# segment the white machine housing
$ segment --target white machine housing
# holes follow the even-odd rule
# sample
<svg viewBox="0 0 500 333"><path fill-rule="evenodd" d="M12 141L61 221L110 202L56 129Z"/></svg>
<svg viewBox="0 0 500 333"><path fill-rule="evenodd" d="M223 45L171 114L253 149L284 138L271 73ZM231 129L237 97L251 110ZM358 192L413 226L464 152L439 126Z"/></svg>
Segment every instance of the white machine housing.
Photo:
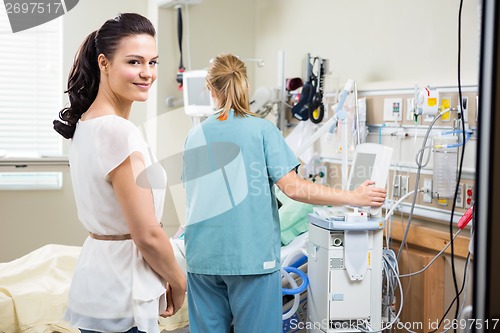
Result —
<svg viewBox="0 0 500 333"><path fill-rule="evenodd" d="M308 318L311 328L307 332L314 333L353 332L376 331L381 329L383 231L385 221L379 208L375 209L340 207L317 207L310 217L308 251ZM371 142L357 145L346 188L351 191L368 179L374 181L377 187L385 188L391 162L393 148Z"/></svg>
<svg viewBox="0 0 500 333"><path fill-rule="evenodd" d="M334 222L329 225L317 225L322 218L318 216L317 218L311 217L311 223L309 229L308 258L308 304L307 308L309 325L308 333L359 332L366 331L367 323L371 330L380 330L382 322L382 257L384 220L380 218L371 222L360 223ZM349 261L351 266L355 265L359 273L353 274L348 271Z"/></svg>

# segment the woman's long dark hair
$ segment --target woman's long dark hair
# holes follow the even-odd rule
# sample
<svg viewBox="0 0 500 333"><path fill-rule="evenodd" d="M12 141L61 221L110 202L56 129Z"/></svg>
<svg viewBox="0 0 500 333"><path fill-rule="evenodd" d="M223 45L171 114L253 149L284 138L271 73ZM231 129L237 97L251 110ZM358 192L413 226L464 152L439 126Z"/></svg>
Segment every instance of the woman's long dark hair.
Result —
<svg viewBox="0 0 500 333"><path fill-rule="evenodd" d="M72 138L76 128L76 124L84 112L86 112L97 96L100 80L100 71L97 60L98 56L102 53L107 59L111 60L121 41L125 37L136 35L145 34L155 37L156 33L153 25L148 19L138 14L132 13L123 13L112 19L106 21L100 29L89 34L80 47L78 51L68 78L67 90L64 92L69 94L70 106L62 109L59 113L60 120L53 120L55 130L64 137L68 139Z"/></svg>

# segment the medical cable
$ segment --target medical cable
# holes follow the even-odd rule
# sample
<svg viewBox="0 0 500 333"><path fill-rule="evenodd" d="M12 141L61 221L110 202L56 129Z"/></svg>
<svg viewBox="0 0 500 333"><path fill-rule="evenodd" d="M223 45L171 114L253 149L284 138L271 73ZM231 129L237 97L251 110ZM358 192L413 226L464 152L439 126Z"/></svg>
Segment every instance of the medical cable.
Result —
<svg viewBox="0 0 500 333"><path fill-rule="evenodd" d="M190 39L190 31L189 26L190 28L189 13L189 7L187 1L184 6L186 21L185 28L186 26L186 36L187 62L187 66L188 70L192 70L191 62L191 58Z"/></svg>
<svg viewBox="0 0 500 333"><path fill-rule="evenodd" d="M176 77L176 81L177 81L179 85L179 89L182 90L183 82L183 74L185 70L185 68L183 64L183 57L182 42L183 30L182 11L182 7L183 6L180 5L176 6L177 12L177 35L179 51L179 57L180 55L178 71Z"/></svg>
<svg viewBox="0 0 500 333"><path fill-rule="evenodd" d="M428 269L448 248L451 244L451 240L431 261L423 268L420 270L416 272L405 274L403 274L399 276L400 278L413 276L421 273ZM463 229L459 229L455 234L452 239L454 240L462 230Z"/></svg>
<svg viewBox="0 0 500 333"><path fill-rule="evenodd" d="M309 283L309 280L306 274L298 268L307 262L307 251L302 247L293 251L286 256L282 263L281 271L281 275L289 282L293 289L282 288L283 295L293 295L294 297L293 304L289 311L284 314L282 318L284 320L289 319L297 310L299 306L300 302L300 294L305 291ZM290 272L297 274L302 280L301 286L298 286L295 280L291 275ZM299 255L298 259L295 258ZM292 259L294 261L292 264Z"/></svg>
<svg viewBox="0 0 500 333"><path fill-rule="evenodd" d="M464 279L460 293L462 292L465 285L468 280L468 271L467 267L470 262L470 253L469 253L467 258L466 265L464 269ZM441 326L442 322L451 308L451 307L455 300L454 299L452 303L449 307L443 316L438 323L438 328L428 333L435 333L440 326ZM417 333L408 329L407 329L405 325L401 325L407 332L412 333ZM451 325L448 329L441 332L439 333L445 333L447 332L451 329ZM460 316L457 317L457 319L461 316L463 309L463 304L462 307L460 311ZM464 296L464 300L465 302L466 295L465 293Z"/></svg>
<svg viewBox="0 0 500 333"><path fill-rule="evenodd" d="M288 254L282 263L282 267L287 267L292 266L297 268L301 265L297 266L299 262L303 260L303 256L304 257L306 258L305 262L307 262L307 255L308 257L307 251L303 248L301 247ZM298 260L296 259L297 255L301 255ZM295 260L294 264L291 260Z"/></svg>
<svg viewBox="0 0 500 333"><path fill-rule="evenodd" d="M297 310L300 302L300 293L299 295L298 293L294 295L294 300L292 306L289 311L283 314L282 319L283 320L284 320L288 319L294 315ZM283 268L281 268L281 273L290 284L293 288L297 288L298 286L294 278Z"/></svg>
<svg viewBox="0 0 500 333"><path fill-rule="evenodd" d="M395 256L394 251L390 249L384 249L383 252L383 256L385 259L383 262L383 270L385 278L387 282L386 293L386 297L383 301L384 308L384 312L388 309L388 316L387 316L389 323L391 320L391 314L393 314L391 310L392 305L395 299L395 286L397 282L395 274L393 275L389 267L392 262L392 266L397 268L397 264ZM398 271L399 274L399 268Z"/></svg>
<svg viewBox="0 0 500 333"><path fill-rule="evenodd" d="M460 118L462 127L462 140L465 144L466 141L465 132L465 122L463 112L464 112L463 103L461 81L461 33L462 27L461 23L462 17L463 0L460 0L458 19L458 37L457 74L458 88L460 108L461 114L462 114ZM465 145L462 149L457 179L456 183L454 199L452 203L452 207L449 226L450 239L453 232L453 219L456 206L456 201L458 194L459 187L462 174L462 170L465 152ZM455 314L455 318L459 317L458 316L459 305L460 303L458 291L458 285L456 273L454 251L454 243L452 238L451 243L451 250L450 257L453 279L456 294L457 306ZM456 328L454 328L454 332L456 332Z"/></svg>
<svg viewBox="0 0 500 333"><path fill-rule="evenodd" d="M293 267L282 267L281 269L287 272L288 273L294 273L298 275L302 280L302 282L300 286L294 287L290 289L288 288L282 288L282 293L285 295L294 295L299 294L305 291L306 290L309 283L308 277L307 276L304 272L297 268Z"/></svg>
<svg viewBox="0 0 500 333"><path fill-rule="evenodd" d="M413 199L411 207L409 214L407 226L404 234L398 251L397 260L399 261L403 247L406 242L406 240L412 220L414 209L415 208L418 190L414 191ZM428 127L423 141L421 150L424 150L432 128L438 119L442 117L448 110L443 110L435 116L431 123ZM417 189L419 184L422 166L423 154L420 154L420 158L417 161L417 171L415 185L415 189Z"/></svg>
<svg viewBox="0 0 500 333"><path fill-rule="evenodd" d="M386 223L385 230L386 238L385 236L386 244L386 248L390 248L389 239L389 235L390 235L392 231L391 229L392 225L392 220L393 222L392 215L389 222L390 223ZM394 196L395 188L393 185L391 192L390 202L393 202ZM389 211L386 206L385 209L385 216L387 216Z"/></svg>
<svg viewBox="0 0 500 333"><path fill-rule="evenodd" d="M411 196L414 192L415 191L410 191L402 197L395 203L393 205L390 210L386 213L385 217L386 223L386 247L390 249L389 242L390 236L392 232L392 219L391 219L391 223L388 223L389 218L391 218L392 218L394 211L407 197ZM419 191L423 191L422 188L421 190L417 190Z"/></svg>
<svg viewBox="0 0 500 333"><path fill-rule="evenodd" d="M470 263L470 253L471 255L470 251L467 256L466 263L464 269L464 278L462 282L462 285L460 290L450 304L446 311L441 318L438 323L438 328L440 327L443 321L446 317L456 300L457 302L457 313L459 308L458 305L458 299L464 289L468 275L468 266ZM437 329L434 330L427 333L433 333L437 332ZM459 317L458 313L455 318L459 319ZM445 330L445 331L439 333L444 333L448 331L449 330ZM465 303L465 298L464 301Z"/></svg>
<svg viewBox="0 0 500 333"><path fill-rule="evenodd" d="M386 215L385 218L386 221L391 217L394 211L405 199L413 194L414 194L415 191L411 191L407 193L397 201L396 202L389 211ZM420 189L416 192L421 192L425 191L422 189Z"/></svg>
<svg viewBox="0 0 500 333"><path fill-rule="evenodd" d="M402 251L405 246L406 248L406 242L412 221L414 209L415 209L416 201L418 193L418 188L420 180L421 173L423 166L422 167L423 158L423 154L420 154L417 160L417 169L415 185L415 189L413 194L413 198L408 218L408 220L403 237L402 238L398 252L396 261L399 262ZM422 145L421 152L425 149L432 128L439 118L441 118L445 113L449 111L448 109L442 111L437 114L429 125L423 140ZM408 283L406 290L408 292L411 285L411 279ZM405 296L401 290L401 303Z"/></svg>
<svg viewBox="0 0 500 333"><path fill-rule="evenodd" d="M426 149L433 148L435 147L431 145L429 146L423 147L418 151L416 155L416 160L418 166L420 155L424 154ZM426 167L430 160L430 157L431 153L430 151L425 162L421 166L422 168Z"/></svg>
<svg viewBox="0 0 500 333"><path fill-rule="evenodd" d="M466 131L466 138L464 142L459 142L455 144L445 144L431 145L421 148L417 153L416 157L417 165L420 155L420 154L424 154L425 150L425 149L436 148L455 148L460 147L464 145L469 141L470 137L470 132ZM444 135L462 133L462 130L452 130L454 131L449 131L441 132L440 135ZM430 160L430 151L427 157L426 161L423 165L422 163L422 168L426 167Z"/></svg>
<svg viewBox="0 0 500 333"><path fill-rule="evenodd" d="M459 134L465 132L465 141L462 141L455 144L449 144L435 145L434 148L452 148L459 147L465 145L469 140L471 136L471 133L468 131L456 130L452 130L454 131L445 131L440 133L440 135Z"/></svg>
<svg viewBox="0 0 500 333"><path fill-rule="evenodd" d="M369 325L365 323L365 330L358 326L357 329L358 329L363 332L370 333L382 332L388 328L392 327L399 319L399 317L402 311L404 301L403 300L403 291L401 282L398 276L397 267L397 261L393 258L393 262L392 265L389 261L388 256L384 255L383 254L384 265L388 265L386 266L391 269L395 274L394 276L398 283L399 289L401 296L401 300L399 308L394 320L392 321L384 327L378 330L373 330Z"/></svg>

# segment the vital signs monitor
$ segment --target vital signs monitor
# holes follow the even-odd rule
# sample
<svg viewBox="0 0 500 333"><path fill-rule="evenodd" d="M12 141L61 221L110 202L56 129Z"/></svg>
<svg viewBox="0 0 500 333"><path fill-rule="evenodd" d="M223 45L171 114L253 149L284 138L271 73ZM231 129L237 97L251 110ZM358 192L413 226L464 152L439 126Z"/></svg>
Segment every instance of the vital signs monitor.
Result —
<svg viewBox="0 0 500 333"><path fill-rule="evenodd" d="M379 144L373 143L364 143L356 146L356 151L350 171L346 189L353 190L367 180L371 180L375 182L374 186L385 189L392 156L393 148ZM370 214L374 215L378 215L380 211L380 208L372 208L370 210Z"/></svg>
<svg viewBox="0 0 500 333"><path fill-rule="evenodd" d="M366 180L370 180L375 181L375 186L378 187L385 188L391 161L393 149L390 147L373 143L364 143L356 146L356 151L350 171L347 186L347 190L353 190L360 185Z"/></svg>
<svg viewBox="0 0 500 333"><path fill-rule="evenodd" d="M184 111L188 116L197 117L205 117L214 113L214 105L211 97L210 92L206 86L206 82L207 70L194 70L192 71L187 71L183 73L183 89Z"/></svg>

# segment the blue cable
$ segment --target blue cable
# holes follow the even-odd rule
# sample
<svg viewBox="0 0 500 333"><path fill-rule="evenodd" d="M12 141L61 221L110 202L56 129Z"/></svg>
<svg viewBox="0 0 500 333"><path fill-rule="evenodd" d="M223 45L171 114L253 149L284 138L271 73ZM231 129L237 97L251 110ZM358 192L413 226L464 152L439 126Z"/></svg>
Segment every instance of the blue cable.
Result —
<svg viewBox="0 0 500 333"><path fill-rule="evenodd" d="M471 135L469 131L465 131L465 137L466 137L464 142L460 142L456 144L451 144L443 145L443 147L448 148L452 148L459 147L463 145L468 142L471 136ZM454 130L452 131L448 131L439 133L442 135L455 134L463 133L463 131L461 130Z"/></svg>
<svg viewBox="0 0 500 333"><path fill-rule="evenodd" d="M294 273L300 276L302 280L302 284L299 287L295 288L287 289L289 288L282 288L282 291L283 295L292 295L299 294L305 291L309 283L309 281L307 275L302 271L297 268L293 267L282 267L286 272L290 273Z"/></svg>

